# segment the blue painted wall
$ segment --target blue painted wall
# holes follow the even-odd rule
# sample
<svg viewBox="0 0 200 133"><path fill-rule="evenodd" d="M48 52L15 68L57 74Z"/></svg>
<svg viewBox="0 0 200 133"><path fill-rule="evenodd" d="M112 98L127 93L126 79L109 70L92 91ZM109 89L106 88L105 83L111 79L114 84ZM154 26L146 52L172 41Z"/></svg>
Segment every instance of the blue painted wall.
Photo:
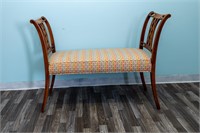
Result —
<svg viewBox="0 0 200 133"><path fill-rule="evenodd" d="M2 63L3 55L3 44L2 33L2 29L3 25L2 24L3 17L2 10L3 12L2 7L2 0L0 0L0 84L3 80L3 78L1 77L3 77L2 73L3 69L3 61Z"/></svg>
<svg viewBox="0 0 200 133"><path fill-rule="evenodd" d="M198 39L198 26L199 20L197 16L199 16L198 9L198 0L114 0L81 0L77 1L67 0L47 0L25 0L16 1L12 0L4 0L1 9L3 13L0 23L0 30L2 34L0 52L1 82L35 81L44 79L44 74L42 52L39 39L36 30L28 21L33 18L35 19L43 15L48 18L52 26L57 47L57 50L70 49L104 48L123 47L138 47L139 38L143 22L148 12L153 11L151 10L161 13L171 13L172 16L166 24L161 36L158 55L157 70L157 75L162 76L167 76L177 74L199 74L198 67L198 52L199 48ZM77 75L63 76L58 78L71 78L107 76L121 76L121 74L112 74L108 75L102 74L96 74L94 75Z"/></svg>

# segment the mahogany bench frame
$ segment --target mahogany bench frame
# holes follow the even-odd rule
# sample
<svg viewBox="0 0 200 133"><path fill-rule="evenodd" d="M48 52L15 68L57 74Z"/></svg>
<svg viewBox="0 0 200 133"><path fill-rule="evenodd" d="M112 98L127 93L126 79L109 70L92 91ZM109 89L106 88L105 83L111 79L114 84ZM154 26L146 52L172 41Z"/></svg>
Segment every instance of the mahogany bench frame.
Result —
<svg viewBox="0 0 200 133"><path fill-rule="evenodd" d="M160 109L160 106L157 94L156 87L156 60L158 45L161 32L164 25L167 19L171 17L171 14L159 14L152 11L147 16L142 29L139 47L139 49L147 48L146 49L151 52L151 65L152 65L150 74L151 80L151 85L153 93L155 103L158 110ZM55 53L56 49L52 30L50 25L48 21L45 17L42 16L42 17L36 20L30 20L30 22L34 25L37 30L41 42L43 53L44 62L45 74L45 88L43 102L42 106L41 111L44 112L49 93L50 92L51 95L54 84L55 79L55 75L52 75L51 82L51 86L50 84L50 80L49 67L48 57L50 53ZM143 72L140 72L140 75L143 86L145 91L147 90ZM147 29L148 29L149 29L146 40L145 42L145 34ZM148 24L151 21L149 28L148 28ZM49 84L50 88L49 90Z"/></svg>

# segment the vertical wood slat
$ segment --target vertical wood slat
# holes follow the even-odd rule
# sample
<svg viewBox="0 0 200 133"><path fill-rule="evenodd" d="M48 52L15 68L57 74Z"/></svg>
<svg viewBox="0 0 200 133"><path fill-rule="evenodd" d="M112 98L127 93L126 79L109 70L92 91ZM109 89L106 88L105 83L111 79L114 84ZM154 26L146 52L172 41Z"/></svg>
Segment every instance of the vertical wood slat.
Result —
<svg viewBox="0 0 200 133"><path fill-rule="evenodd" d="M153 39L155 35L156 27L159 22L159 19L155 18L153 18L151 23L150 26L149 31L147 37L147 41L146 45L147 45L149 46L145 48L149 49L151 51L152 51L152 47Z"/></svg>
<svg viewBox="0 0 200 133"><path fill-rule="evenodd" d="M46 28L45 23L40 23L39 25L42 30L44 37L46 47L48 50L51 46L50 45L50 43L48 35L47 26Z"/></svg>
<svg viewBox="0 0 200 133"><path fill-rule="evenodd" d="M145 48L151 52L152 52L152 60L156 60L156 56L158 44L160 36L160 34L162 30L163 26L167 19L171 17L171 15L169 14L159 14L154 12L150 12L147 16L145 21L143 25L143 29L142 30L140 40L140 44L139 48L141 49ZM147 34L146 36L146 32L148 32ZM154 64L154 61L153 62Z"/></svg>

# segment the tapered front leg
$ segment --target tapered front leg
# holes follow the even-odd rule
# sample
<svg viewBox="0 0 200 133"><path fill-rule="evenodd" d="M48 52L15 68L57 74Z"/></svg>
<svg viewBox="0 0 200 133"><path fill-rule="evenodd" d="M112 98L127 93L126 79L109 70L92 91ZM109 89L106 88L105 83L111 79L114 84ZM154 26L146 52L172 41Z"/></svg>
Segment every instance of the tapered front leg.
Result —
<svg viewBox="0 0 200 133"><path fill-rule="evenodd" d="M52 94L52 92L55 80L55 75L52 75L51 83L50 90L50 94Z"/></svg>
<svg viewBox="0 0 200 133"><path fill-rule="evenodd" d="M145 81L143 72L140 72L140 75L143 86L144 90L147 91L147 89Z"/></svg>
<svg viewBox="0 0 200 133"><path fill-rule="evenodd" d="M155 103L158 110L160 109L160 106L157 94L156 85L155 75L155 71L154 71L150 73L151 79L151 84L154 98Z"/></svg>
<svg viewBox="0 0 200 133"><path fill-rule="evenodd" d="M48 75L46 75L45 80L45 86L44 95L42 107L41 112L44 112L46 104L48 98L49 86L50 76Z"/></svg>

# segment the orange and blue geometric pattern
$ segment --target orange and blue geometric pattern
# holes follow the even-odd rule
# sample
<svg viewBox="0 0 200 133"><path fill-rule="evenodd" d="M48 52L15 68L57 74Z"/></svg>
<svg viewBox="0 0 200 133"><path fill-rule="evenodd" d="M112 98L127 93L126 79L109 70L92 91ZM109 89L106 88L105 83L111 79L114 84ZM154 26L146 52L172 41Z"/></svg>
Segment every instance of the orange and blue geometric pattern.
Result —
<svg viewBox="0 0 200 133"><path fill-rule="evenodd" d="M65 74L79 74L98 73L107 73L128 72L150 72L151 70L151 60L147 53L143 50L136 48L111 48L109 49L98 49L78 50L60 51L52 54L49 60L49 69L50 75Z"/></svg>

